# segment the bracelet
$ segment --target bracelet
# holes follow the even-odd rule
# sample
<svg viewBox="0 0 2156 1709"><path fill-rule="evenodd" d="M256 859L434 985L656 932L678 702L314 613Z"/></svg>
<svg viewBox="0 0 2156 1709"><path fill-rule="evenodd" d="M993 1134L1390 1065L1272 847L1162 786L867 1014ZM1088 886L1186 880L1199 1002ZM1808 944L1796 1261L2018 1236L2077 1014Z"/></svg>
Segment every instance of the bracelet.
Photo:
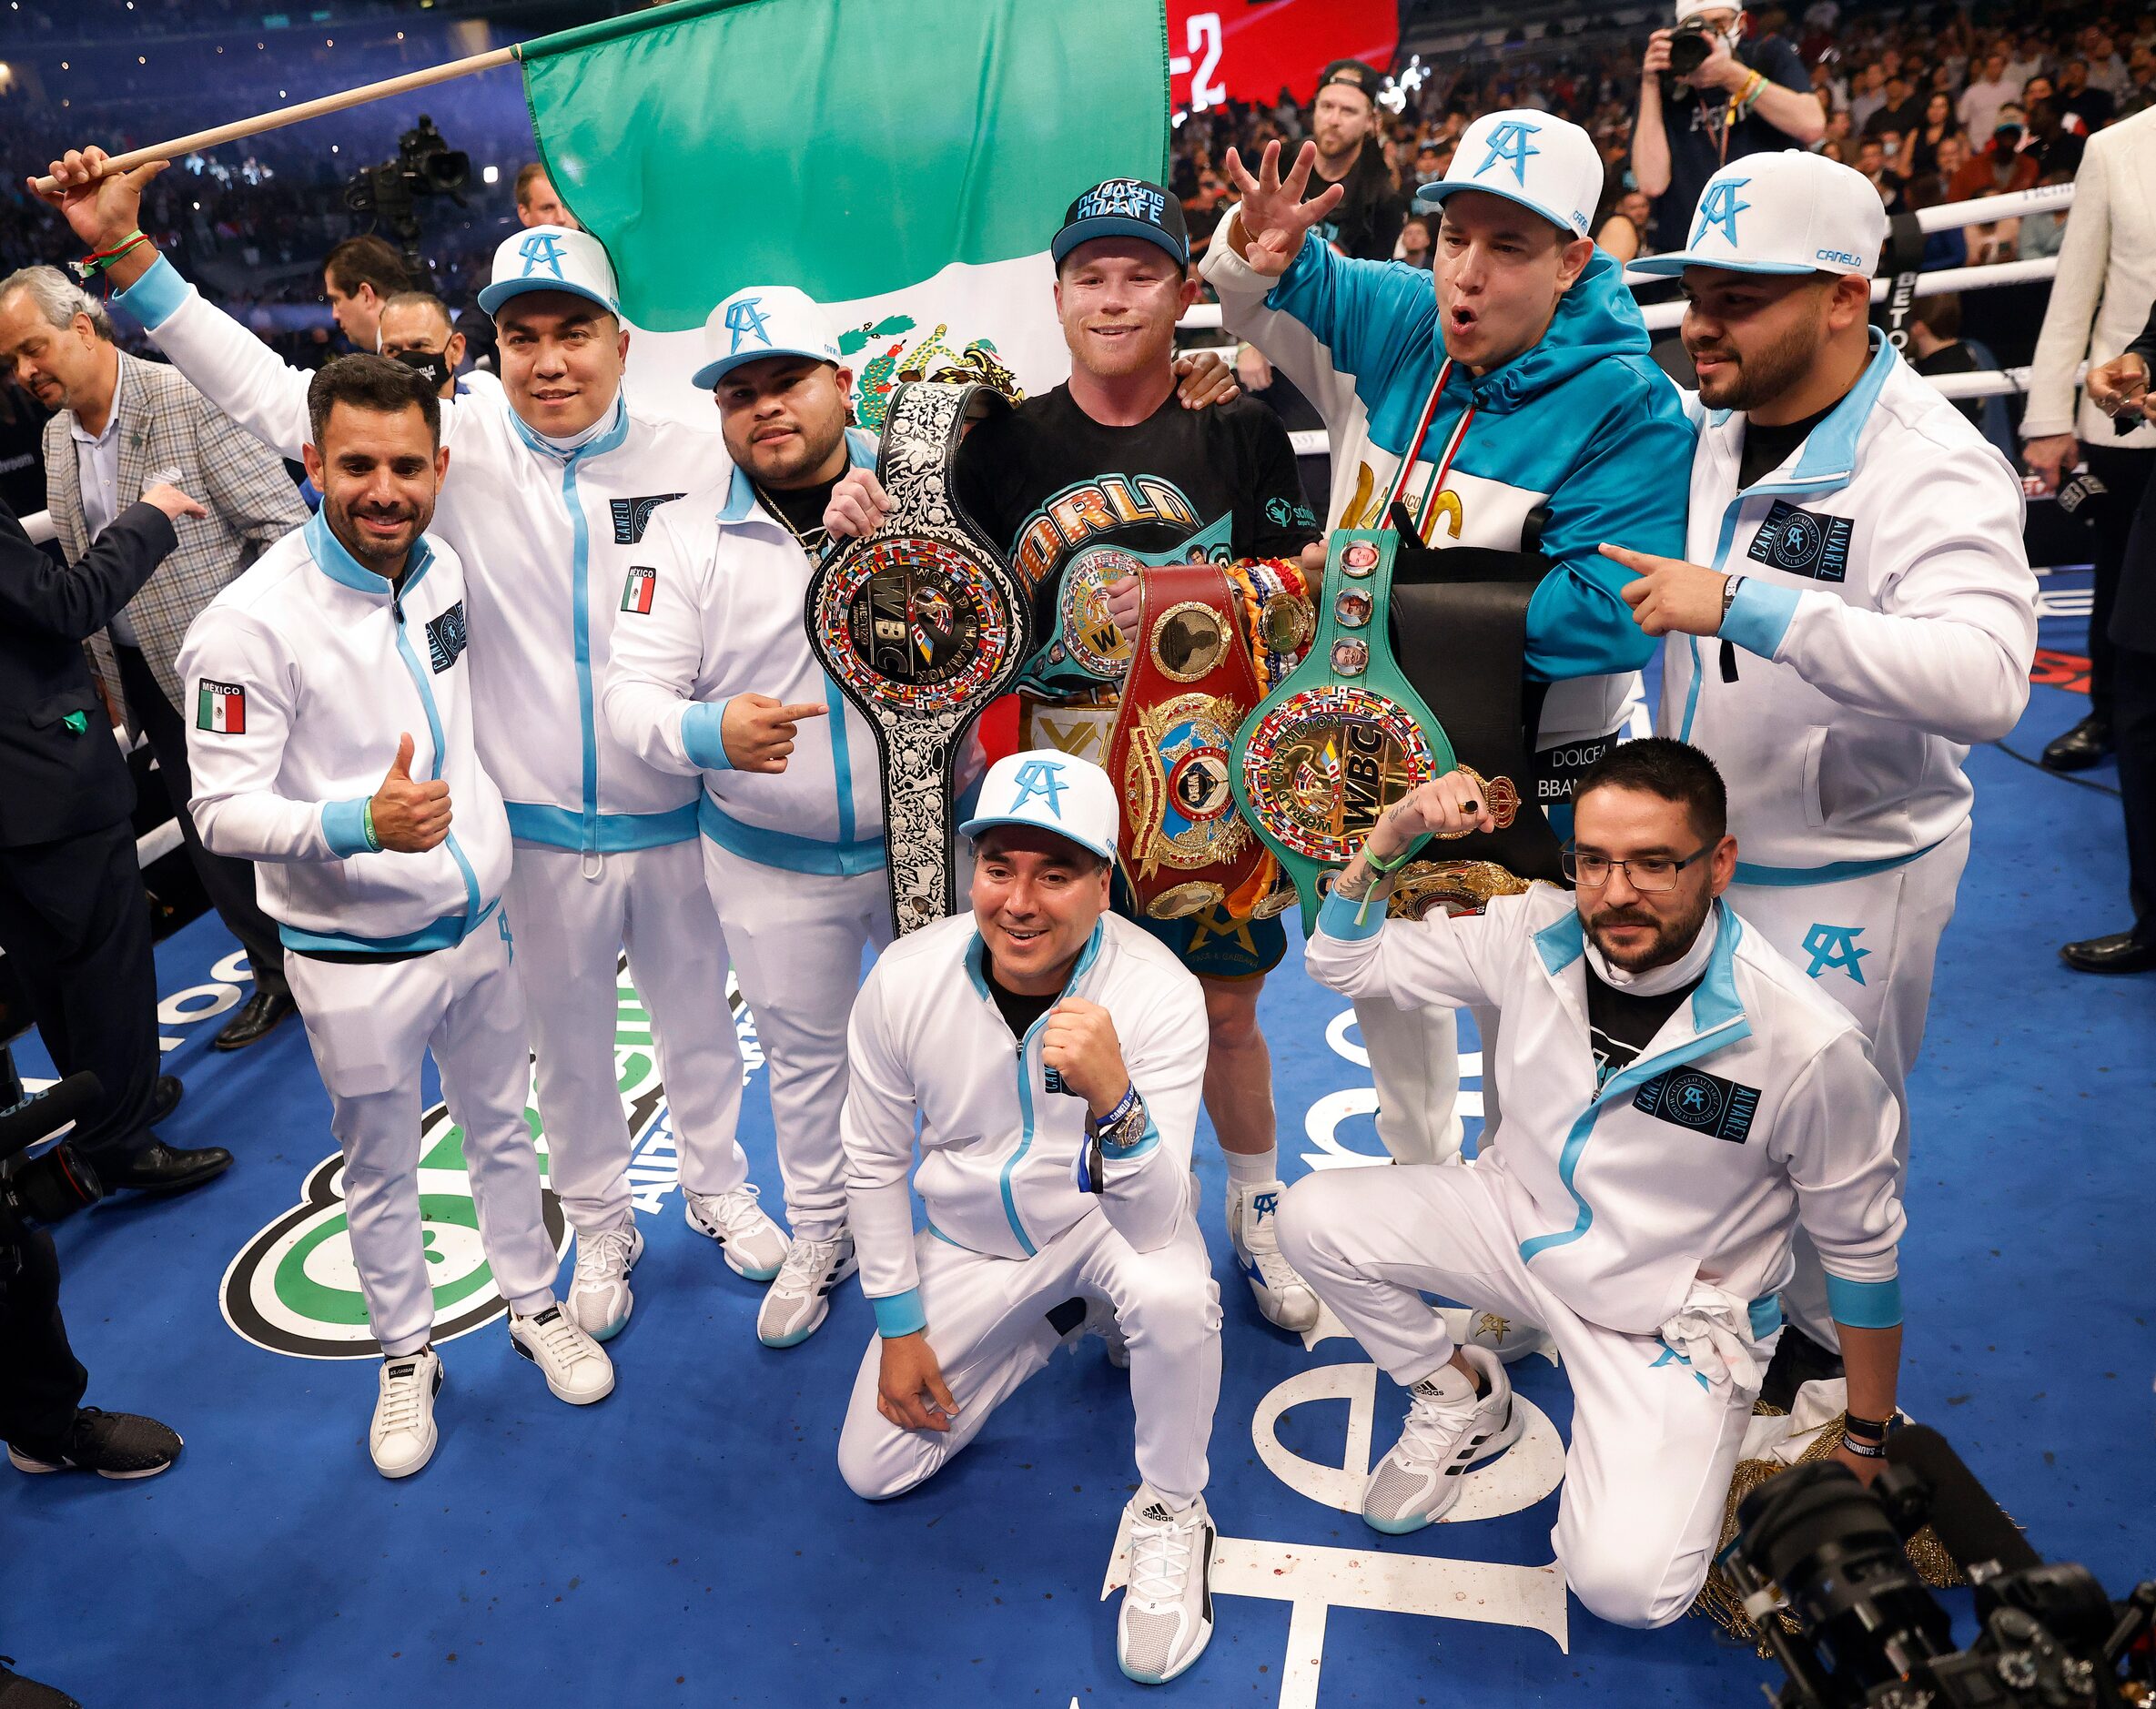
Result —
<svg viewBox="0 0 2156 1709"><path fill-rule="evenodd" d="M1361 854L1364 862L1371 869L1382 875L1390 875L1406 864L1414 847L1412 841L1389 862L1374 854L1370 845L1370 840L1366 839Z"/></svg>
<svg viewBox="0 0 2156 1709"><path fill-rule="evenodd" d="M147 235L138 228L111 250L93 252L72 265L79 278L86 281L94 273L106 269L142 243L148 241Z"/></svg>
<svg viewBox="0 0 2156 1709"><path fill-rule="evenodd" d="M363 804L362 825L365 840L370 852L382 852L383 845L380 840L375 827L371 807L371 797Z"/></svg>
<svg viewBox="0 0 2156 1709"><path fill-rule="evenodd" d="M1880 1460L1887 1458L1884 1442L1873 1442L1858 1437L1850 1436L1845 1431L1841 1446L1848 1452L1859 1458Z"/></svg>
<svg viewBox="0 0 2156 1709"><path fill-rule="evenodd" d="M1111 1129L1118 1126L1129 1114L1138 1098L1134 1082L1127 1087L1126 1092L1107 1116L1098 1119L1096 1125L1102 1129Z"/></svg>

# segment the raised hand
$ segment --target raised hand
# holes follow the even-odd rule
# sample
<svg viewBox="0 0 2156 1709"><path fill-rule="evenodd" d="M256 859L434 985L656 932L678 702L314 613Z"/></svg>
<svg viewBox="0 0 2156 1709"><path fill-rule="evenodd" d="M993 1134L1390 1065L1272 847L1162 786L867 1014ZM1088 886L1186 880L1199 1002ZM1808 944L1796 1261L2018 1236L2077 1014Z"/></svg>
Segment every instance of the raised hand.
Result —
<svg viewBox="0 0 2156 1709"><path fill-rule="evenodd" d="M1283 273L1298 253L1307 232L1337 207L1346 192L1343 185L1332 185L1307 201L1302 198L1317 157L1315 144L1305 141L1284 179L1280 170L1280 144L1277 140L1267 143L1255 177L1247 170L1235 148L1229 151L1224 170L1242 201L1228 239L1254 270L1270 277Z"/></svg>
<svg viewBox="0 0 2156 1709"><path fill-rule="evenodd" d="M49 165L48 173L57 183L52 192L36 191L35 180L29 181L33 193L62 212L76 234L94 251L109 250L139 228L141 188L166 167L167 162L150 162L126 173L106 174L106 151L95 147L71 151Z"/></svg>
<svg viewBox="0 0 2156 1709"><path fill-rule="evenodd" d="M1131 1085L1113 1022L1105 1007L1080 998L1066 997L1048 1014L1042 1032L1042 1062L1057 1071L1071 1092L1085 1097L1096 1120L1108 1116Z"/></svg>
<svg viewBox="0 0 2156 1709"><path fill-rule="evenodd" d="M1458 837L1478 831L1487 834L1498 829L1483 784L1465 772L1457 770L1423 784L1388 807L1372 831L1367 846L1381 859L1388 861L1422 836Z"/></svg>
<svg viewBox="0 0 2156 1709"><path fill-rule="evenodd" d="M828 707L822 703L785 703L767 695L745 692L728 700L721 723L721 738L728 760L735 770L773 775L784 772L800 722L827 714Z"/></svg>
<svg viewBox="0 0 2156 1709"><path fill-rule="evenodd" d="M402 733L397 756L370 803L372 832L384 850L413 854L430 851L446 839L452 818L448 784L444 781L414 782L409 769L416 750L412 736Z"/></svg>
<svg viewBox="0 0 2156 1709"><path fill-rule="evenodd" d="M823 520L827 534L833 539L865 537L876 530L890 509L890 499L871 470L856 468L849 470L835 486Z"/></svg>

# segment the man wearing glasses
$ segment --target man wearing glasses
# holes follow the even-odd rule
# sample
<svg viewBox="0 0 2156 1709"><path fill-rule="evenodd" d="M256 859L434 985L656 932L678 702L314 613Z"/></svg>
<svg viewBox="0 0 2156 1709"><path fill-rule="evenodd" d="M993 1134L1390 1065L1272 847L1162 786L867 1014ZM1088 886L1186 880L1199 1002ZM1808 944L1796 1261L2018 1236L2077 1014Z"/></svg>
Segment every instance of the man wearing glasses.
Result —
<svg viewBox="0 0 2156 1709"><path fill-rule="evenodd" d="M1753 1402L1782 1328L1778 1293L1793 1275L1792 1238L1801 1226L1822 1256L1847 1371L1848 1432L1836 1455L1868 1483L1894 1415L1900 1334L1895 1103L1857 1026L1721 899L1737 866L1721 775L1697 748L1659 737L1617 745L1581 778L1565 864L1576 892L1540 884L1473 915L1386 922L1390 875L1422 840L1493 828L1481 781L1457 770L1423 785L1390 808L1327 899L1305 953L1310 972L1331 989L1412 1009L1484 1004L1501 1011L1495 1070L1507 1088L1502 1139L1470 1168L1422 1165L1312 1173L1289 1191L1280 1213L1280 1248L1321 1300L1412 1398L1401 1438L1376 1465L1361 1498L1365 1522L1391 1535L1420 1530L1453 1507L1470 1467L1506 1449L1522 1432L1503 1365L1483 1348L1457 1346L1423 1291L1534 1321L1554 1339L1574 1390L1573 1433L1553 1547L1572 1589L1597 1616L1630 1626L1661 1626L1689 1608L1707 1572Z"/></svg>

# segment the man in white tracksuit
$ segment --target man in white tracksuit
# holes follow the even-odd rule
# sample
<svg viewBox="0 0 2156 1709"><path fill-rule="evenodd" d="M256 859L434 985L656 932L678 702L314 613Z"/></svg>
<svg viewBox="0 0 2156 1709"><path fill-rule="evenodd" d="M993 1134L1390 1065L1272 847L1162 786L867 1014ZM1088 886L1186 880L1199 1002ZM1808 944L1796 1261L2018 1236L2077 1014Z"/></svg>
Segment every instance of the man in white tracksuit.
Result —
<svg viewBox="0 0 2156 1709"><path fill-rule="evenodd" d="M1707 181L1686 249L1639 264L1685 278L1689 299L1683 338L1699 370L1701 436L1692 471L1687 561L1612 549L1608 555L1643 572L1625 592L1646 633L1667 636L1659 728L1705 748L1732 782L1731 823L1744 847L1730 902L1779 952L1856 1017L1899 1108L1895 1156L1906 1176L1909 1142L1906 1082L1922 1038L1935 959L1969 851L1972 786L1960 766L1969 744L2007 735L2025 707L2036 637L2035 583L2025 559L2019 481L2000 454L1868 324L1868 286L1887 227L1876 193L1861 174L1819 157L1796 152L1746 157ZM1823 1271L1800 1242L1798 1277L1786 1299L1792 1320L1816 1341L1833 1344Z"/></svg>
<svg viewBox="0 0 2156 1709"><path fill-rule="evenodd" d="M1362 1506L1373 1529L1402 1534L1440 1519L1459 1497L1465 1471L1521 1434L1503 1364L1483 1348L1457 1348L1421 1290L1529 1317L1554 1339L1574 1390L1573 1435L1553 1546L1571 1588L1597 1616L1636 1627L1668 1623L1693 1603L1716 1549L1732 1473L1781 1320L1776 1296L1792 1273L1791 1234L1801 1223L1825 1259L1847 1366L1848 1432L1837 1455L1867 1481L1883 1461L1900 1344L1894 1104L1854 1023L1746 925L1724 898L1738 854L1716 768L1697 749L1658 737L1618 745L1583 777L1574 796L1574 895L1543 884L1473 915L1388 924L1373 882L1423 836L1491 827L1479 781L1457 771L1422 786L1386 814L1328 899L1306 953L1310 972L1331 989L1409 1006L1494 1004L1508 1091L1501 1141L1469 1168L1425 1165L1316 1173L1292 1188L1281 1209L1281 1245L1323 1301L1412 1400L1402 1434L1372 1471Z"/></svg>
<svg viewBox="0 0 2156 1709"><path fill-rule="evenodd" d="M367 354L339 359L313 378L307 471L324 494L319 514L272 548L196 618L177 662L196 700L189 743L195 819L213 851L257 863L263 907L278 923L289 976L342 1146L350 1246L373 1332L384 1353L369 1451L386 1477L417 1472L436 1445L432 1409L442 1370L429 1342L434 1312L419 1195L420 1076L430 1049L462 1141L486 1259L511 1309L510 1336L562 1400L584 1405L612 1391L613 1374L603 1350L563 1315L551 1289L558 1260L543 1224L536 1155L524 1117L530 1071L524 1007L501 898L511 870L510 830L500 793L474 751L465 585L458 554L425 533L445 461L437 401L400 362Z"/></svg>
<svg viewBox="0 0 2156 1709"><path fill-rule="evenodd" d="M1192 1664L1212 1632L1208 1572L1215 1535L1202 1496L1220 1373L1220 1299L1195 1214L1190 1163L1210 1036L1201 987L1168 946L1108 909L1118 818L1114 787L1099 767L1056 749L1012 754L991 766L964 834L975 841L969 912L916 932L884 952L853 1007L844 1129L850 1213L877 1329L857 1373L837 1452L845 1482L870 1500L897 1496L932 1477L1091 1314L1129 1370L1140 1487L1127 1506L1131 1569L1118 1623L1118 1662L1132 1679L1159 1684ZM926 1228L915 1231L906 1178L915 1160L916 1118Z"/></svg>
<svg viewBox="0 0 2156 1709"><path fill-rule="evenodd" d="M850 377L819 308L792 287L754 287L736 293L712 312L706 332L710 359L694 382L713 389L734 468L656 511L622 587L603 712L618 742L654 770L702 783L703 870L764 1052L792 1245L758 1314L758 1337L774 1348L804 1342L827 1315L829 1291L855 1267L848 1231L838 1114L845 1094L845 1030L865 952L891 939L877 738L825 675L807 643L804 595L824 546L821 516L834 485L849 467L874 464L873 436L845 427Z"/></svg>
<svg viewBox="0 0 2156 1709"><path fill-rule="evenodd" d="M725 949L702 882L693 779L648 766L612 736L598 711L620 588L653 510L724 467L716 434L633 410L620 383L626 346L611 266L596 239L569 228L532 228L502 242L481 299L498 327L505 391L465 394L443 404L444 438L453 455L438 521L468 569L476 732L482 759L504 794L515 848L507 894L530 1009L551 1180L579 1238L570 1310L595 1336L612 1336L632 1310L629 1271L642 1249L626 1176L632 1144L616 1087L617 958L626 945L633 980L653 1017L690 1224L721 1243L728 1264L753 1279L774 1277L785 1254L785 1237L759 1208L735 1135L744 1069L726 1000ZM307 434L307 379L202 298L146 241L110 270L116 298L206 397L271 446L295 458ZM96 150L55 163L65 211L79 234L100 248L137 228L140 186L157 167L98 179Z"/></svg>

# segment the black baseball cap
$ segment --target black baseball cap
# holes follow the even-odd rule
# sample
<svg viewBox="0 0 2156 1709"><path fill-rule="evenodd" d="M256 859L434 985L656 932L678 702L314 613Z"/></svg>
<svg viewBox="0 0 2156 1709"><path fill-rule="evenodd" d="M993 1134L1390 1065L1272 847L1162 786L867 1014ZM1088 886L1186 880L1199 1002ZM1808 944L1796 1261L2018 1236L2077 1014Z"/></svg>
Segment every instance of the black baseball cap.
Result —
<svg viewBox="0 0 2156 1709"><path fill-rule="evenodd" d="M1317 86L1319 91L1336 84L1344 84L1354 87L1375 106L1383 80L1381 73L1361 60L1350 58L1336 61L1326 66Z"/></svg>
<svg viewBox="0 0 2156 1709"><path fill-rule="evenodd" d="M1189 264L1189 241L1183 210L1179 200L1160 186L1134 178L1111 178L1094 187L1071 203L1051 246L1051 258L1058 266L1071 250L1082 244L1104 238L1127 237L1149 241L1163 249L1182 268Z"/></svg>

